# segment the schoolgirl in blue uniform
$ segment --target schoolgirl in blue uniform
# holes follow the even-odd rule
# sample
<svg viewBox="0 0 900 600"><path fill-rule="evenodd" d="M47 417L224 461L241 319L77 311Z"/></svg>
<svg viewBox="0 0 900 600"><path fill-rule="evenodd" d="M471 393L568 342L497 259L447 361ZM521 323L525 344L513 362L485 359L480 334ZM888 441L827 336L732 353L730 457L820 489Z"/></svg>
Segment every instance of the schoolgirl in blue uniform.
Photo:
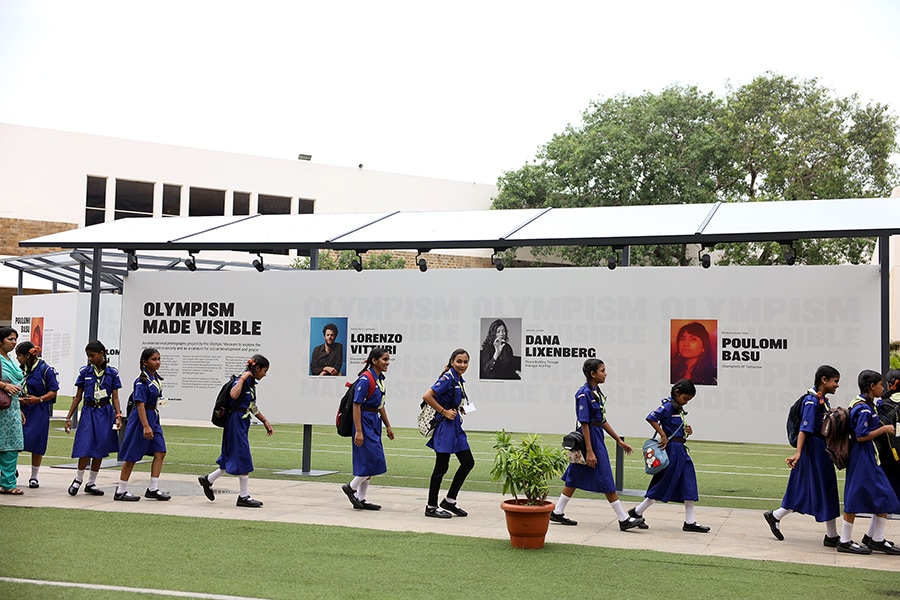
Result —
<svg viewBox="0 0 900 600"><path fill-rule="evenodd" d="M848 425L852 431L844 492L844 516L840 541L837 546L837 551L858 554L870 554L873 550L891 554L900 554L900 549L884 537L887 513L900 513L900 502L877 461L873 439L881 435L894 435L893 425L882 425L875 410L874 399L881 397L884 391L883 379L879 372L864 369L858 376L860 395L850 403L850 416ZM852 530L856 513L873 513L863 547L852 541Z"/></svg>
<svg viewBox="0 0 900 600"><path fill-rule="evenodd" d="M39 488L39 472L43 456L46 452L49 434L50 420L59 386L55 371L40 356L40 349L31 342L27 341L19 344L16 348L16 357L22 368L25 380L19 399L25 419L23 427L24 443L24 451L31 452L31 476L29 480L29 488Z"/></svg>
<svg viewBox="0 0 900 600"><path fill-rule="evenodd" d="M840 373L833 366L823 365L816 370L814 387L809 389L802 402L800 425L795 454L784 461L791 469L786 491L779 509L764 512L764 517L777 540L783 540L784 536L780 529L780 520L793 511L813 516L817 522L824 522L827 530L822 544L829 547L835 547L839 541L836 525L840 512L837 480L834 464L826 452L824 439L820 434L825 413L830 407L827 396L836 392L839 387Z"/></svg>
<svg viewBox="0 0 900 600"><path fill-rule="evenodd" d="M147 456L152 456L150 483L143 497L164 501L169 500L171 496L159 490L158 484L162 466L166 453L166 445L158 413L158 402L163 398L162 379L158 372L161 361L159 352L152 348L143 349L140 359L141 374L133 383L133 398L134 406L127 422L119 459L123 464L114 500L119 501L138 501L141 497L127 492L128 482L136 462Z"/></svg>
<svg viewBox="0 0 900 600"><path fill-rule="evenodd" d="M604 438L604 431L614 438L618 446L624 450L626 454L631 454L632 449L614 430L606 418L606 398L599 387L607 378L606 368L601 360L593 358L585 360L582 370L587 382L579 388L575 395L576 417L580 425L585 442L585 464L570 463L562 477L565 486L550 517L551 521L564 525L575 526L577 522L565 516L565 508L576 489L604 493L608 501L616 514L621 531L642 526L644 522L643 518L630 516L623 509L617 495Z"/></svg>
<svg viewBox="0 0 900 600"><path fill-rule="evenodd" d="M452 354L444 371L435 384L424 393L423 400L436 410L436 422L433 434L426 445L435 451L436 459L430 482L428 499L425 511L426 516L440 518L449 518L453 515L465 517L468 513L457 505L457 496L467 476L474 466L475 462L462 426L461 414L465 414L466 397L463 375L467 370L470 358L468 352L463 349L455 349ZM455 454L459 462L459 466L444 500L438 505L437 501L443 477L447 473L451 453Z"/></svg>
<svg viewBox="0 0 900 600"><path fill-rule="evenodd" d="M103 459L119 449L117 430L121 428L121 414L118 391L122 386L118 371L107 363L107 350L100 341L94 340L86 345L85 350L89 364L81 368L75 382L77 390L67 415L65 425L65 432L70 434L73 415L83 398L84 403L76 432L71 456L78 460L76 476L68 490L69 495L76 495L83 481L86 468L90 462L89 478L84 488L84 493L100 496L105 493L96 486L96 481Z"/></svg>
<svg viewBox="0 0 900 600"><path fill-rule="evenodd" d="M895 431L900 428L898 421L900 417L900 369L891 369L885 375L885 391L881 398L876 399L876 408L882 423L895 426ZM882 469L887 477L896 495L900 498L900 438L888 436L879 436L875 440Z"/></svg>
<svg viewBox="0 0 900 600"><path fill-rule="evenodd" d="M689 532L708 533L711 528L696 523L694 516L694 505L698 498L698 489L696 475L693 463L685 444L686 438L692 434L692 428L684 420L686 413L683 409L696 394L696 387L689 379L683 379L676 382L671 389L671 396L663 400L660 406L649 414L646 419L660 437L660 446L668 451L669 466L653 476L643 501L628 513L633 516L642 516L647 509L657 501L668 502L683 502L685 506L685 518L682 529Z"/></svg>
<svg viewBox="0 0 900 600"><path fill-rule="evenodd" d="M368 487L371 477L387 471L382 439L382 424L386 426L388 438L394 440L394 434L385 407L384 374L390 365L390 353L386 348L378 347L371 350L355 384L353 414L353 444L352 448L353 480L341 487L355 509L379 510L382 506L366 501Z"/></svg>
<svg viewBox="0 0 900 600"><path fill-rule="evenodd" d="M268 421L258 408L256 402L256 384L267 375L270 365L269 360L261 354L255 354L249 360L241 376L235 379L230 392L233 411L228 415L223 431L220 457L216 460L219 468L208 475L199 477L198 480L207 498L212 502L215 498L212 485L220 477L226 473L239 476L240 492L236 502L236 506L256 508L263 506L263 502L252 498L249 493L249 474L254 470L249 441L250 416L255 416L264 426L268 436L273 435L273 429Z"/></svg>

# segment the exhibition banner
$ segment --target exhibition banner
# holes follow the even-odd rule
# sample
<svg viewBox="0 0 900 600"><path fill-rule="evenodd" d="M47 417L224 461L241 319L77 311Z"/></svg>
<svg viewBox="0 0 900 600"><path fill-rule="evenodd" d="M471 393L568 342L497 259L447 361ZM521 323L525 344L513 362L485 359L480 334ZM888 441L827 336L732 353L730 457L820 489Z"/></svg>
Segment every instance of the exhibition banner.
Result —
<svg viewBox="0 0 900 600"><path fill-rule="evenodd" d="M842 385L833 402L845 406L856 394L856 376L862 368L879 369L879 274L876 266L686 268L640 267L609 269L566 268L447 270L244 272L132 272L125 283L122 313L122 380L129 385L138 375L139 354L145 346L159 349L166 402L161 417L208 420L218 388L256 352L271 360L269 375L259 386L259 405L272 422L332 424L347 381L354 381L370 349L389 348L392 360L386 375L387 411L394 426L415 427L422 395L437 379L454 348L465 348L471 356L465 388L477 410L464 418L466 429L566 433L575 426L574 394L584 381L582 366L587 359L600 358L607 366L607 417L619 434L636 440L652 433L644 418L667 396L673 382L686 375L698 384L697 397L689 404L687 420L694 428L695 439L784 443L786 412L795 399L812 384L817 366L830 363L842 373Z"/></svg>
<svg viewBox="0 0 900 600"><path fill-rule="evenodd" d="M18 296L13 297L13 327L18 331L18 342L30 341L41 348L41 357L57 371L60 387L59 396L74 396L76 390L74 385L79 369L88 363L84 349L89 340L91 297L89 293L56 293ZM98 337L107 348L109 364L119 367L119 336L122 314L122 296L115 294L101 294L98 327ZM67 410L68 406L56 405L57 410Z"/></svg>

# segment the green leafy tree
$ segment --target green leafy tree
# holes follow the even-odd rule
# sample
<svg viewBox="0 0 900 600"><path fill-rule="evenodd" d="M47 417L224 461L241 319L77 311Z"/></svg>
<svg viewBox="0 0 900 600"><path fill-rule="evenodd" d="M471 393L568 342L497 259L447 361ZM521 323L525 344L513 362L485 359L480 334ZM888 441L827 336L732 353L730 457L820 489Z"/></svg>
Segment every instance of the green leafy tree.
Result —
<svg viewBox="0 0 900 600"><path fill-rule="evenodd" d="M390 269L402 269L405 265L404 258L395 256L389 252L368 252L362 255L363 268L367 270ZM344 270L352 268L352 262L356 257L356 252L349 250L337 252L319 252L318 269L323 270ZM298 257L292 262L291 267L299 269L309 269L309 257Z"/></svg>
<svg viewBox="0 0 900 600"><path fill-rule="evenodd" d="M518 208L641 205L886 196L897 177L897 168L889 161L897 149L897 122L884 105L861 105L856 97L838 98L815 80L798 80L767 74L719 99L694 87L671 86L658 94L624 95L591 103L578 126L569 126L539 150L536 162L501 175L493 208ZM813 263L865 262L871 259L873 240L804 240L793 245L797 261ZM688 245L631 247L632 264L686 265L696 258ZM775 243L722 245L724 263L770 264L781 260L782 249ZM602 247L535 248L535 253L557 254L579 265L603 265L611 250Z"/></svg>

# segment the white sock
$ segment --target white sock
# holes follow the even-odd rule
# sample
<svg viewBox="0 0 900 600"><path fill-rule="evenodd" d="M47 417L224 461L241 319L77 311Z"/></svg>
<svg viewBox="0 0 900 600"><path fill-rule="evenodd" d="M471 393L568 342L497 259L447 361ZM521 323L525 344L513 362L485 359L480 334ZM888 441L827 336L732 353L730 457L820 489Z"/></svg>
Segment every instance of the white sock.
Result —
<svg viewBox="0 0 900 600"><path fill-rule="evenodd" d="M691 524L695 523L694 509L695 505L694 501L684 501L685 511L685 523Z"/></svg>
<svg viewBox="0 0 900 600"><path fill-rule="evenodd" d="M368 479L365 477L354 477L349 484L350 488L356 492L358 491L363 482L364 482Z"/></svg>
<svg viewBox="0 0 900 600"><path fill-rule="evenodd" d="M357 497L360 501L364 501L366 498L369 485L370 478L366 477L360 484L356 492Z"/></svg>
<svg viewBox="0 0 900 600"><path fill-rule="evenodd" d="M75 479L79 482L82 482L84 479L85 469L81 469L76 471L76 475Z"/></svg>
<svg viewBox="0 0 900 600"><path fill-rule="evenodd" d="M39 469L40 471L40 466L32 466L31 469L31 478L34 479L38 479Z"/></svg>
<svg viewBox="0 0 900 600"><path fill-rule="evenodd" d="M773 516L779 521L785 517L793 512L793 510L784 508L785 507L781 507L773 511Z"/></svg>
<svg viewBox="0 0 900 600"><path fill-rule="evenodd" d="M148 489L151 491L157 491L159 488L158 484L159 482L159 477L151 477L150 480Z"/></svg>
<svg viewBox="0 0 900 600"><path fill-rule="evenodd" d="M826 535L832 538L838 536L836 524L837 519L833 519L825 522L826 528Z"/></svg>
<svg viewBox="0 0 900 600"><path fill-rule="evenodd" d="M868 529L867 534L871 539L876 540L875 535L877 531L877 522L878 516L873 515L870 521Z"/></svg>
<svg viewBox="0 0 900 600"><path fill-rule="evenodd" d="M249 475L239 475L240 489L240 496L249 496Z"/></svg>
<svg viewBox="0 0 900 600"><path fill-rule="evenodd" d="M619 521L624 521L629 518L627 514L622 507L621 502L618 500L615 501L610 503L610 507L611 506L615 512Z"/></svg>
<svg viewBox="0 0 900 600"><path fill-rule="evenodd" d="M566 494L561 494L559 499L557 502L556 507L553 512L559 515L564 514L566 506L571 497L564 495Z"/></svg>
<svg viewBox="0 0 900 600"><path fill-rule="evenodd" d="M207 476L208 481L212 484L214 482L223 475L226 474L224 470L220 468L214 471Z"/></svg>
<svg viewBox="0 0 900 600"><path fill-rule="evenodd" d="M124 493L127 491L128 481L122 480L120 478L120 480L117 485L117 492L115 493Z"/></svg>
<svg viewBox="0 0 900 600"><path fill-rule="evenodd" d="M87 484L90 485L94 485L98 476L99 472L100 471L89 471L89 474Z"/></svg>
<svg viewBox="0 0 900 600"><path fill-rule="evenodd" d="M874 533L869 535L873 541L877 542L881 542L885 539L884 535L886 527L887 519L883 517L873 516L872 520L874 523Z"/></svg>
<svg viewBox="0 0 900 600"><path fill-rule="evenodd" d="M444 500L448 503L452 505L456 505L457 502L456 499L452 499L446 496Z"/></svg>
<svg viewBox="0 0 900 600"><path fill-rule="evenodd" d="M643 501L635 508L635 512L641 517L645 511L655 503L655 500L647 497L645 497Z"/></svg>
<svg viewBox="0 0 900 600"><path fill-rule="evenodd" d="M842 520L842 527L840 543L846 543L852 541L852 534L853 524L843 519Z"/></svg>

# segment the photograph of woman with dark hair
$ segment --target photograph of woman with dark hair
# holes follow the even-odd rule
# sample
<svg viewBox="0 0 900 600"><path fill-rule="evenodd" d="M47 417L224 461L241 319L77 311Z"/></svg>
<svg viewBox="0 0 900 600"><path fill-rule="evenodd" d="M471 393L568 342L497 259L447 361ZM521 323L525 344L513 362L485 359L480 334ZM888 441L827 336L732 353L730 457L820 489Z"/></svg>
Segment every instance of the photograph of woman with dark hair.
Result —
<svg viewBox="0 0 900 600"><path fill-rule="evenodd" d="M671 361L670 383L675 383L682 379L688 379L696 385L717 385L716 351L707 327L702 323L695 320L682 326L674 337ZM673 330L676 322L673 321Z"/></svg>
<svg viewBox="0 0 900 600"><path fill-rule="evenodd" d="M516 380L520 379L519 373L521 357L515 355L512 347L509 342L509 329L503 319L495 319L490 324L485 338L482 344L480 354L480 379Z"/></svg>

